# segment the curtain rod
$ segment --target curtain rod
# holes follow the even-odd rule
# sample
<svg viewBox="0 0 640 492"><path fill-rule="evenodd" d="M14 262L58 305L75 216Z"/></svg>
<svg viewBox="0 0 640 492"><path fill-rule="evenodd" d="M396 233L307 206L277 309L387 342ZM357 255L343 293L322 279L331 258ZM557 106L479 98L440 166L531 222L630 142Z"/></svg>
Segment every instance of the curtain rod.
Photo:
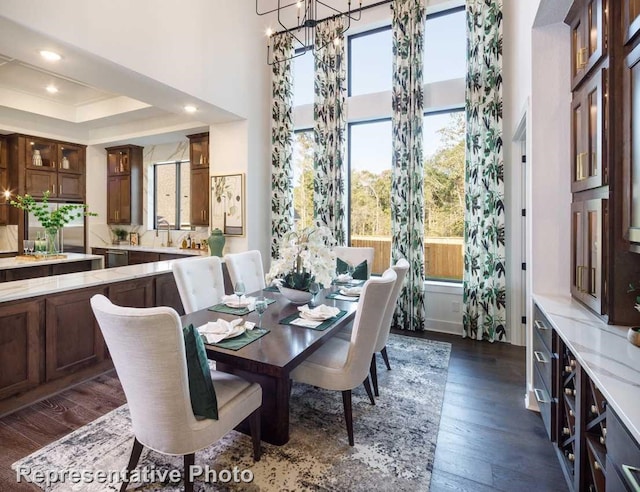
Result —
<svg viewBox="0 0 640 492"><path fill-rule="evenodd" d="M393 0L384 0L349 11L349 13L356 13L381 6L386 4L390 4ZM295 31L305 26L298 26L296 27L276 32L273 35L283 34ZM333 15L316 21L318 23L320 23L346 14L346 12L342 13Z"/></svg>

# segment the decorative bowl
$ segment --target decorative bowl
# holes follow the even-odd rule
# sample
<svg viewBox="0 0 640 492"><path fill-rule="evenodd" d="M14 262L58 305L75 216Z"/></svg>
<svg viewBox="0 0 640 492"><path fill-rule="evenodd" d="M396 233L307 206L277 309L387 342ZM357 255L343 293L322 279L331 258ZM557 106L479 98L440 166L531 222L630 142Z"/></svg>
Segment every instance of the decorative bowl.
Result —
<svg viewBox="0 0 640 492"><path fill-rule="evenodd" d="M632 327L628 329L627 337L628 339L632 344L640 347L640 327Z"/></svg>
<svg viewBox="0 0 640 492"><path fill-rule="evenodd" d="M283 296L290 302L294 304L305 304L309 302L313 298L313 294L307 291L303 291L289 288L279 285L278 289Z"/></svg>

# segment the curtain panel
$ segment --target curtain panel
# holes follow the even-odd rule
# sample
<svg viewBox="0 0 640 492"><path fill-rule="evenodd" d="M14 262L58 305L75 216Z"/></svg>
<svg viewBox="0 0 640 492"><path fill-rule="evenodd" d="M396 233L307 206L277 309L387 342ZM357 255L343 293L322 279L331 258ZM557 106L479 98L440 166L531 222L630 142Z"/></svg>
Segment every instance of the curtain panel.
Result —
<svg viewBox="0 0 640 492"><path fill-rule="evenodd" d="M392 119L392 178L391 201L392 229L392 258L394 265L401 257L408 260L410 268L394 314L394 327L415 331L424 330L425 316L424 293L424 197L423 183L424 179L423 144L423 63L425 8L423 0L393 0L392 6L393 58Z"/></svg>
<svg viewBox="0 0 640 492"><path fill-rule="evenodd" d="M272 114L271 137L272 143L271 162L271 220L272 224L271 245L271 252L272 258L277 258L279 246L283 237L293 229L294 218L293 201L293 173L292 160L293 138L293 84L292 63L293 49L292 36L287 33L273 35L273 59L277 62L272 65Z"/></svg>
<svg viewBox="0 0 640 492"><path fill-rule="evenodd" d="M314 212L316 224L330 228L338 246L346 245L346 228L344 174L345 135L346 127L346 63L344 41L344 18L336 18L319 23L316 28L315 42L314 81L314 132L315 144L314 165L315 169L314 180Z"/></svg>
<svg viewBox="0 0 640 492"><path fill-rule="evenodd" d="M467 0L466 10L467 22L467 50L468 66L466 96L466 126L465 216L464 227L465 242L463 282L463 335L480 340L492 341L506 339L505 218L504 193L502 67L502 0Z"/></svg>

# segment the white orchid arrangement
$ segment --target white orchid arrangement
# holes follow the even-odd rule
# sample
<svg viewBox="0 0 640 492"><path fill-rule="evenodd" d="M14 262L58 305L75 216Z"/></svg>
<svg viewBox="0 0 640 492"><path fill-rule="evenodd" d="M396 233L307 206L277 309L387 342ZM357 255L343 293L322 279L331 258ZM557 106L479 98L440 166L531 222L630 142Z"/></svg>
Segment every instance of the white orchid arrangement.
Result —
<svg viewBox="0 0 640 492"><path fill-rule="evenodd" d="M300 290L308 290L311 283L316 282L324 286L330 285L334 277L336 265L336 258L333 248L335 241L328 227L309 227L299 231L290 232L283 238L280 248L280 257L272 262L270 270L266 276L267 284L277 283L285 287Z"/></svg>

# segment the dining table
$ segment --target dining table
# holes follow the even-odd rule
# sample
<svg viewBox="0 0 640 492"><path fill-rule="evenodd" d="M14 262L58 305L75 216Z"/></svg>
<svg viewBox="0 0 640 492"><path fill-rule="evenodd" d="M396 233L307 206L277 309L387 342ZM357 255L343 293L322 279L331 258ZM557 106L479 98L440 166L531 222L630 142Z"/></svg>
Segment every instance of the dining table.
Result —
<svg viewBox="0 0 640 492"><path fill-rule="evenodd" d="M262 388L261 426L262 440L275 445L285 445L289 439L289 403L291 386L290 373L294 369L343 328L353 321L357 308L358 302L330 298L326 296L335 295L336 287L332 287L317 294L312 305L317 306L322 304L337 307L346 314L332 322L322 331L306 327L280 323L280 321L298 312L298 305L292 303L278 292L268 289L251 293L251 297L263 296L274 300L264 313L259 327L270 331L263 336L237 350L226 349L213 344L204 344L208 358L216 362L216 370L238 375L249 381L259 383ZM198 327L219 319L230 321L241 317L258 325L258 315L254 310L243 316L213 311L207 308L180 317L184 326L191 324ZM248 424L244 422L236 430L249 434Z"/></svg>

